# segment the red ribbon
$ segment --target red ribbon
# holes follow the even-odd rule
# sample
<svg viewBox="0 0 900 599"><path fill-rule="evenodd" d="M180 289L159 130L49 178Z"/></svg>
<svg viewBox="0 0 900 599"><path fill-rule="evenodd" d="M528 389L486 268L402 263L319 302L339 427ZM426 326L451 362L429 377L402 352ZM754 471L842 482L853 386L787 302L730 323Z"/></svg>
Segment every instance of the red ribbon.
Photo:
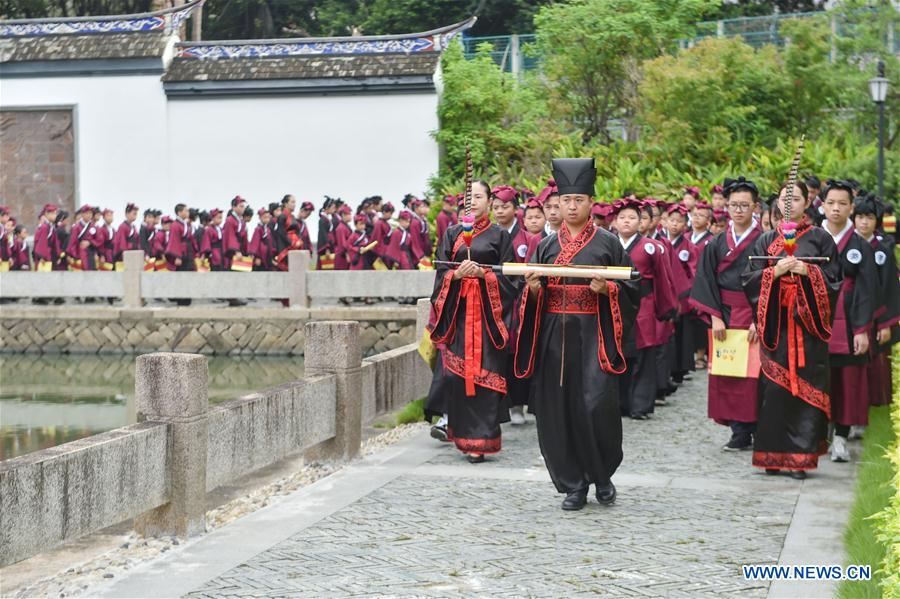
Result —
<svg viewBox="0 0 900 599"><path fill-rule="evenodd" d="M466 299L466 317L464 337L465 351L465 392L467 397L475 396L475 376L482 370L482 307L480 287L478 278L463 278L462 283L461 295Z"/></svg>
<svg viewBox="0 0 900 599"><path fill-rule="evenodd" d="M788 360L789 379L791 387L791 393L799 398L799 382L797 369L806 367L803 337L803 329L796 320L794 309L797 301L798 285L796 281L792 279L783 278L781 289L781 306L786 307L788 321L787 326Z"/></svg>

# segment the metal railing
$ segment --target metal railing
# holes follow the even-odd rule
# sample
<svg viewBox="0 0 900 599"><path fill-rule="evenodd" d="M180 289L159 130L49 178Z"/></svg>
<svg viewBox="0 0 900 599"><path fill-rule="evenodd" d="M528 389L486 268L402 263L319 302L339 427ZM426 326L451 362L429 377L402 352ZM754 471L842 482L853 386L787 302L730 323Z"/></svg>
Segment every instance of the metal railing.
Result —
<svg viewBox="0 0 900 599"><path fill-rule="evenodd" d="M696 34L690 38L678 40L679 47L685 48L693 46L697 42L708 37L730 37L741 36L747 44L757 48L767 44L783 46L787 39L781 26L787 21L799 19L822 19L822 26L830 28L832 37L832 61L836 52L836 40L841 37L848 37L854 34L855 24L841 21L841 14L825 11L814 12L776 14L763 16L747 17L700 22L696 26ZM539 60L525 51L526 46L534 43L536 38L534 34L516 34L503 36L464 36L462 40L466 57L473 59L482 43L491 45L490 57L506 72L517 73L534 69L539 66ZM900 54L900 36L891 27L884 42L893 54Z"/></svg>

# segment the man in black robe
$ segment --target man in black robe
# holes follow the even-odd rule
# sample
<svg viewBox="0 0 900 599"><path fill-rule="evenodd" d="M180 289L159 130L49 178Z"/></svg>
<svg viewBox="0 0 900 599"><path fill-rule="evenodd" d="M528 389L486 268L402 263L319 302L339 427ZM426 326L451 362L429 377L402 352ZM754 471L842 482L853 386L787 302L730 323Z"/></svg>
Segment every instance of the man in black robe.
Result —
<svg viewBox="0 0 900 599"><path fill-rule="evenodd" d="M566 510L579 510L586 504L589 485L595 484L599 503L610 504L615 500L616 491L611 479L622 459L622 431L618 395L618 376L626 370L621 342L634 323L640 292L638 281L608 281L602 278L586 279L542 278L530 272L526 277L515 359L515 373L518 378L532 377L532 410L536 415L540 447L547 468L558 491L567 495L561 507ZM537 248L533 261L537 263L603 266L632 266L631 261L616 236L592 225L590 217L596 172L592 159L559 159L553 161L553 173L559 192L564 221L558 232L549 234Z"/></svg>

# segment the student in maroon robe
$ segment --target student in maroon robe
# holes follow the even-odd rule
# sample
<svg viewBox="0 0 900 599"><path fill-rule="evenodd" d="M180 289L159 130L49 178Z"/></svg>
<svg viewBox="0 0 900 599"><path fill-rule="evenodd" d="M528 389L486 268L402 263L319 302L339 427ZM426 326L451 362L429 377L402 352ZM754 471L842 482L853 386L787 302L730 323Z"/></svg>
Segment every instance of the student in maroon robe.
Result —
<svg viewBox="0 0 900 599"><path fill-rule="evenodd" d="M173 221L172 217L167 215L162 217L161 222L161 229L155 237L155 241L156 269L158 271L175 271L176 265L170 262L166 255L166 251L169 246L171 237L171 230Z"/></svg>
<svg viewBox="0 0 900 599"><path fill-rule="evenodd" d="M383 257L387 251L391 234L391 228L390 221L394 212L394 206L389 202L382 203L381 216L375 220L370 240L378 242L373 251L376 257Z"/></svg>
<svg viewBox="0 0 900 599"><path fill-rule="evenodd" d="M413 260L411 245L411 236L409 230L413 216L408 210L402 210L398 215L398 227L391 234L388 247L382 256L388 268L399 270L411 270L415 268Z"/></svg>
<svg viewBox="0 0 900 599"><path fill-rule="evenodd" d="M612 208L611 205L603 202L597 202L593 204L591 215L593 223L595 227L602 228L609 231L610 224L608 219Z"/></svg>
<svg viewBox="0 0 900 599"><path fill-rule="evenodd" d="M538 196L544 211L545 219L545 226L544 237L558 231L562 224L563 220L559 198L559 193L555 181L551 179Z"/></svg>
<svg viewBox="0 0 900 599"><path fill-rule="evenodd" d="M667 286L676 302L676 312L679 304L678 299L681 294L689 292L689 286L685 278L675 278L673 255L670 244L658 233L659 216L658 201L653 198L647 198L641 202L640 210L641 216L638 232L646 239L654 242L660 255L663 280L658 280L658 284ZM654 345L658 346L659 357L656 361L656 379L657 387L655 405L660 406L666 405L666 397L677 391L677 386L672 383L671 378L675 362L675 345L674 341L676 313L672 318L656 319L656 340Z"/></svg>
<svg viewBox="0 0 900 599"><path fill-rule="evenodd" d="M776 204L785 219L797 223L795 257L786 257L781 222L776 230L765 233L758 238L752 251L753 255L781 256L777 262L750 261L742 276L744 290L753 309L760 345L761 369L756 431L754 438L753 465L773 475L784 469L794 478L806 479L806 471L818 467L818 457L827 451L826 437L831 408L829 393L830 366L828 344L831 334L832 315L841 283L841 263L832 237L821 228L812 226L805 214L808 203L806 185L798 181L794 188L792 209L786 213L784 203L786 189L783 185ZM806 263L796 258L803 256L818 256L830 258L827 263Z"/></svg>
<svg viewBox="0 0 900 599"><path fill-rule="evenodd" d="M511 238L515 261L523 264L528 254L529 243L532 237L519 224L517 219L518 193L512 186L503 186L493 187L491 194L494 219L497 225L508 232Z"/></svg>
<svg viewBox="0 0 900 599"><path fill-rule="evenodd" d="M57 233L55 222L58 212L58 206L51 204L45 204L41 211L39 224L34 234L34 243L33 256L36 269L40 263L49 263L52 269L58 261L61 250Z"/></svg>
<svg viewBox="0 0 900 599"><path fill-rule="evenodd" d="M724 211L726 210L727 199L724 192L724 185L715 184L710 189L710 204L714 212L717 210Z"/></svg>
<svg viewBox="0 0 900 599"><path fill-rule="evenodd" d="M436 236L438 243L442 240L447 229L451 226L457 224L456 203L456 198L453 194L444 196L442 209L436 217Z"/></svg>
<svg viewBox="0 0 900 599"><path fill-rule="evenodd" d="M217 209L210 210L210 224L206 229L206 244L209 249L208 257L211 271L221 271L225 270L224 250L224 231L222 225L223 216L221 210Z"/></svg>
<svg viewBox="0 0 900 599"><path fill-rule="evenodd" d="M246 202L241 196L237 196L231 200L231 209L225 219L223 227L223 236L224 270L230 270L233 259L242 257L245 250L245 232L246 226L243 219L243 214L246 207Z"/></svg>
<svg viewBox="0 0 900 599"><path fill-rule="evenodd" d="M143 222L140 227L139 231L140 241L140 247L144 252L146 264L155 264L155 260L156 236L158 232L156 227L157 219L157 211L150 209L146 209L143 215Z"/></svg>
<svg viewBox="0 0 900 599"><path fill-rule="evenodd" d="M687 294L679 294L679 313L675 321L675 363L672 377L674 382L679 384L683 382L685 376L695 369L695 359L694 355L695 345L691 327L687 324L688 314L692 311L689 302L690 288L693 284L694 278L693 272L689 264L691 253L688 240L685 234L687 223L687 210L680 202L667 207L666 232L666 237L672 248L674 278L683 278L689 285Z"/></svg>
<svg viewBox="0 0 900 599"><path fill-rule="evenodd" d="M249 254L253 256L254 263L253 270L258 271L267 271L271 269L274 247L271 231L268 225L271 219L271 215L266 208L260 208L257 213L259 220L254 230L249 247Z"/></svg>
<svg viewBox="0 0 900 599"><path fill-rule="evenodd" d="M317 270L334 270L334 265L335 251L333 229L336 224L331 218L337 209L335 202L332 198L326 196L320 214L318 229L316 249L317 257Z"/></svg>
<svg viewBox="0 0 900 599"><path fill-rule="evenodd" d="M691 305L700 313L710 317L713 337L721 341L726 339L728 329L748 329L748 338L752 345L757 336L751 307L743 290L741 279L756 241L762 233L753 216L753 209L758 199L758 189L752 181L740 177L734 180L726 179L724 193L732 222L727 231L715 237L705 248L700 259L691 294ZM724 447L725 451L752 450L752 436L755 430L756 416L757 378L726 377L710 374L708 384L708 416L716 422L731 427L731 437Z"/></svg>
<svg viewBox="0 0 900 599"><path fill-rule="evenodd" d="M298 232L301 243L301 249L312 251L312 245L311 238L307 222L306 222L309 217L315 210L313 203L309 201L302 202L297 216Z"/></svg>
<svg viewBox="0 0 900 599"><path fill-rule="evenodd" d="M96 233L96 227L93 223L93 209L88 205L83 205L79 212L79 220L73 225L68 246L66 250L72 270L96 270L96 248L94 244L94 237Z"/></svg>
<svg viewBox="0 0 900 599"><path fill-rule="evenodd" d="M515 288L505 276L481 268L478 264L499 264L513 260L509 234L490 222L490 187L481 180L472 183L471 214L475 220L470 250L465 246L461 225L453 225L446 233L437 251L437 260L461 262L457 269L438 264L432 301L435 317L430 339L440 347L437 369L443 370L439 385L432 385L425 406L426 415L446 415L448 436L471 463L484 462L486 455L501 451L501 423L510 421L505 403L510 315Z"/></svg>
<svg viewBox="0 0 900 599"><path fill-rule="evenodd" d="M13 235L9 250L10 270L31 270L31 265L29 257L27 241L28 233L27 228L23 225L16 225L13 231Z"/></svg>
<svg viewBox="0 0 900 599"><path fill-rule="evenodd" d="M364 214L359 214L354 217L354 224L355 230L347 240L346 244L348 261L350 270L367 270L371 269L371 260L368 258L373 255L366 247L371 243L370 237L366 232L366 227L368 223L368 218Z"/></svg>
<svg viewBox="0 0 900 599"><path fill-rule="evenodd" d="M114 215L112 209L104 209L102 213L102 221L99 222L97 227L96 242L98 257L98 270L113 271L115 266L114 247L115 229L112 224Z"/></svg>
<svg viewBox="0 0 900 599"><path fill-rule="evenodd" d="M413 198L409 203L410 211L413 218L409 231L411 236L411 247L416 266L426 268L431 267L431 259L433 251L433 245L430 236L430 230L427 218L429 207L427 200Z"/></svg>
<svg viewBox="0 0 900 599"><path fill-rule="evenodd" d="M712 217L712 209L707 203L697 201L690 212L688 240L690 253L689 265L693 277L696 273L697 267L700 258L706 245L712 240L713 236L709 230L709 224ZM686 318L686 325L691 328L691 335L695 343L695 368L704 369L707 365L707 354L709 325L706 318L692 311ZM691 193L686 193L685 197L690 197Z"/></svg>
<svg viewBox="0 0 900 599"><path fill-rule="evenodd" d="M831 369L831 419L834 424L834 434L831 447L831 461L848 462L850 455L846 445L851 426L865 426L868 422L869 398L872 392L869 386L869 344L874 314L877 306L878 277L873 249L870 243L856 234L851 217L853 209L853 188L845 181L829 180L823 192L824 221L822 228L833 237L840 258L843 280L834 313L831 337L828 344Z"/></svg>
<svg viewBox="0 0 900 599"><path fill-rule="evenodd" d="M130 203L126 206L125 215L125 220L119 226L114 237L113 246L113 258L116 263L123 261L123 252L129 250L136 250L140 248L140 237L136 222L139 209L135 204Z"/></svg>
<svg viewBox="0 0 900 599"><path fill-rule="evenodd" d="M353 213L351 207L345 204L338 210L340 221L334 230L334 245L335 251L334 270L349 270L350 265L347 254L347 242L353 231L350 227L353 217Z"/></svg>
<svg viewBox="0 0 900 599"><path fill-rule="evenodd" d="M640 290L640 303L633 335L627 337L622 350L627 359L627 368L620 380L619 395L621 413L636 420L646 420L653 411L657 394L657 361L662 359L657 329L657 321L673 319L677 312L677 304L667 272L667 259L654 241L640 235L641 202L633 200L620 200L614 203L615 224L620 243L641 275Z"/></svg>
<svg viewBox="0 0 900 599"><path fill-rule="evenodd" d="M68 212L64 210L60 210L57 214L55 221L55 227L60 251L58 257L53 266L53 270L64 271L68 270L68 262L66 252L70 235L70 216ZM62 299L60 298L57 303L61 303Z"/></svg>
<svg viewBox="0 0 900 599"><path fill-rule="evenodd" d="M584 279L544 278L529 272L526 279L515 360L515 372L518 377L531 377L533 390L531 408L536 416L541 453L557 491L566 495L561 507L565 510L580 510L586 503L590 485L595 485L597 502L608 506L616 500L616 489L611 479L622 460L622 427L618 404L619 386L626 367L623 346L633 324L639 301L639 283L635 281L608 281L602 278ZM555 159L553 163L553 176L558 185L563 221L558 232L549 235L540 244L533 261L540 264L615 266L632 266L631 260L615 235L593 226L590 215L596 174L592 159Z"/></svg>
<svg viewBox="0 0 900 599"><path fill-rule="evenodd" d="M893 391L891 365L891 347L900 340L900 281L892 244L878 232L884 212L884 206L873 193L856 200L853 215L857 234L869 243L873 250L878 279L878 292L875 304L874 321L875 325L870 341L870 361L868 367L870 398L870 405L889 405L893 399ZM854 432L859 433L861 429L857 427L856 431L851 430L849 438L854 438Z"/></svg>
<svg viewBox="0 0 900 599"><path fill-rule="evenodd" d="M191 271L196 270L194 259L197 253L189 219L189 208L184 204L180 203L175 206L176 218L171 220L170 230L166 244L163 252L167 261L167 269L171 271Z"/></svg>

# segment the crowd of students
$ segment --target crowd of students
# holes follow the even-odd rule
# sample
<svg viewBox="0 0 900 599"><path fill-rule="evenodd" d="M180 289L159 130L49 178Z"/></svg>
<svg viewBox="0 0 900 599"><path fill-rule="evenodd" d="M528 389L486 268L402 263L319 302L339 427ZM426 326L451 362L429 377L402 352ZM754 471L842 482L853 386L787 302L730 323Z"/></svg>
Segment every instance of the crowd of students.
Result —
<svg viewBox="0 0 900 599"><path fill-rule="evenodd" d="M833 462L849 461L847 441L865 431L869 406L889 404L892 398L890 350L900 338L900 285L894 252L896 223L891 209L853 180L829 180L824 187L813 175L795 185L792 223L798 232L797 255L828 258L814 263L784 255L782 234L785 185L765 202L755 184L742 176L710 188L707 202L699 188L687 186L680 201L668 202L631 193L611 203L592 203L592 231L607 230L622 248L641 276L632 330L620 340L622 347L603 361L611 343L607 326L614 331L628 316L622 306L627 289L622 285L609 326L595 314L573 334L557 319L550 329L567 331L548 334L546 322L564 313L571 322L597 311L597 301L582 297L586 287L544 280L528 298L539 297L537 312L546 311L542 325L520 297L524 283L513 281L511 305L503 303L508 282L463 261L461 281L480 279L481 299L472 283L454 292L455 278L438 269L430 330L439 354L426 413L441 420L431 429L435 439L453 442L475 464L500 449L499 422L524 423L524 405L546 421L569 422L570 428L607 400L600 399L586 412L563 415L541 395L556 396L562 406L570 401L560 373L545 390L535 379L534 360L554 361L550 371L577 369L556 346L570 334L581 340L600 330L600 341L584 351L595 368L617 374L618 413L636 420L649 419L694 370L707 369L712 342L742 329L761 360L759 375L743 377L709 375L708 416L731 430L723 451L753 450L753 464L773 475L783 470L798 479L816 466L819 455L829 452ZM565 227L559 200L592 196L589 190L560 192L553 179L535 198L507 186L490 188L483 184L496 229L508 232L512 251L506 252L504 240L486 229L483 238L490 242L473 261L491 264L506 257L520 262L566 264L585 253L578 241L584 234ZM458 226L441 236L440 260L465 260ZM481 304L485 322L470 335L462 307L448 307L448 302ZM560 450L561 461L602 462L594 452L571 444ZM492 337L505 318L509 337L505 362ZM583 264L614 264L611 250L602 247ZM445 225L455 222L455 209L448 201L442 214ZM553 432L554 438L575 436L575 428ZM461 386L468 376L477 402ZM574 393L588 395L587 382L580 381ZM558 336L541 349L539 335ZM498 297L493 317L485 306ZM554 477L560 492L572 491ZM553 451L541 440L546 460ZM462 343L462 331L477 341ZM614 362L617 354L624 360L620 371ZM469 359L482 361L469 370ZM750 261L756 255L772 259Z"/></svg>

